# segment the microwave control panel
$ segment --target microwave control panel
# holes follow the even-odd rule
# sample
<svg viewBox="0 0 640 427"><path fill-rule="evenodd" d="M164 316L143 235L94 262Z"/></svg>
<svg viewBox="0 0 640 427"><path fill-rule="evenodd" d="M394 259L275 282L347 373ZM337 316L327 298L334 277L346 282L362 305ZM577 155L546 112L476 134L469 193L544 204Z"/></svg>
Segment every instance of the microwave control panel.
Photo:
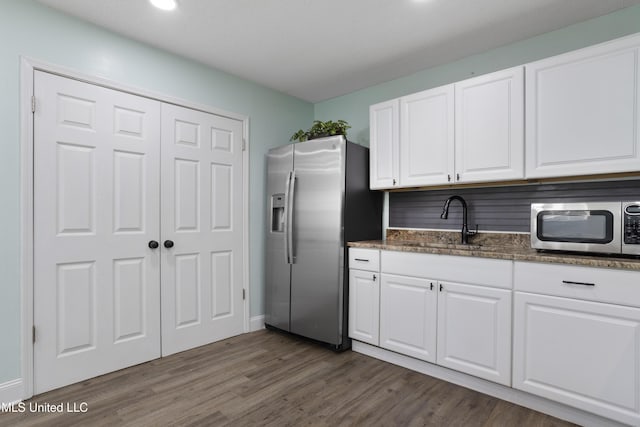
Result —
<svg viewBox="0 0 640 427"><path fill-rule="evenodd" d="M624 232L623 238L624 244L640 245L640 203L626 203L623 207L623 222Z"/></svg>

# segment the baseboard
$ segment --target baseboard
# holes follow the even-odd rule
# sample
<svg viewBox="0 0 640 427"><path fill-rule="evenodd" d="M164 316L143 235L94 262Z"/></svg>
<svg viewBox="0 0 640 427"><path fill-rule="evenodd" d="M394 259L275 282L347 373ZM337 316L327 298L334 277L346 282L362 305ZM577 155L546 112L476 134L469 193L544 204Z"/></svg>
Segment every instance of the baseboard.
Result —
<svg viewBox="0 0 640 427"><path fill-rule="evenodd" d="M0 384L0 404L10 404L18 402L22 400L24 396L24 390L23 383L22 379L16 379Z"/></svg>
<svg viewBox="0 0 640 427"><path fill-rule="evenodd" d="M249 332L252 332L264 329L265 316L263 315L258 315L260 316L255 316L250 318Z"/></svg>
<svg viewBox="0 0 640 427"><path fill-rule="evenodd" d="M351 345L353 351L424 374L464 387L519 405L586 427L611 427L624 425L611 420L556 402L543 398L509 387L495 383L407 356L354 340Z"/></svg>

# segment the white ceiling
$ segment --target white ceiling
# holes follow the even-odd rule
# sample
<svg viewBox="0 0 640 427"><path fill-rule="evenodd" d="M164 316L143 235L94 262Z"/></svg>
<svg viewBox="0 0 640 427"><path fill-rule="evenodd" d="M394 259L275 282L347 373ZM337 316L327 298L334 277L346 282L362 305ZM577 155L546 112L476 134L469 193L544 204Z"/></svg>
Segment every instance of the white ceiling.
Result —
<svg viewBox="0 0 640 427"><path fill-rule="evenodd" d="M168 13L154 8L145 0L38 0L44 4L130 37L311 102L317 102L400 77L437 65L546 32L639 3L640 0L253 0L178 0L178 9Z"/></svg>

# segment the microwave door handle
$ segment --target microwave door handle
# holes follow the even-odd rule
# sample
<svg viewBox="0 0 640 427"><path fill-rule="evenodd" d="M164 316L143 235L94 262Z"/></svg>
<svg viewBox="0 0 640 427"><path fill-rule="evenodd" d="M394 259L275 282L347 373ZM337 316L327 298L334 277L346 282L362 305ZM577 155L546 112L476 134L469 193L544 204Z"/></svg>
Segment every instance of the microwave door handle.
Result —
<svg viewBox="0 0 640 427"><path fill-rule="evenodd" d="M285 187L285 219L284 234L285 256L285 260L287 264L291 264L291 258L289 242L289 236L290 232L289 227L290 215L289 211L291 203L290 202L290 194L291 178L292 172L290 171L287 175Z"/></svg>
<svg viewBox="0 0 640 427"><path fill-rule="evenodd" d="M295 196L296 176L296 172L294 169L291 173L290 185L288 210L289 210L287 217L288 221L288 227L287 238L288 240L287 245L289 252L290 264L295 264L296 258L294 251L294 218Z"/></svg>

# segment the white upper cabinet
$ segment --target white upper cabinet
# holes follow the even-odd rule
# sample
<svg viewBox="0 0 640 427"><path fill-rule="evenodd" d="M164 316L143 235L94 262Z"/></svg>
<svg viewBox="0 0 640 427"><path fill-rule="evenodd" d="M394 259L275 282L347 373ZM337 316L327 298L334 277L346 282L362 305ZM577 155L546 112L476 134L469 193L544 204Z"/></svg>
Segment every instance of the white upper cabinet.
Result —
<svg viewBox="0 0 640 427"><path fill-rule="evenodd" d="M504 70L406 96L371 107L371 189L389 189L403 187L418 187L456 183L489 182L556 177L585 176L640 171L640 34L638 34L510 69Z"/></svg>
<svg viewBox="0 0 640 427"><path fill-rule="evenodd" d="M394 188L399 184L399 100L395 99L370 106L370 189Z"/></svg>
<svg viewBox="0 0 640 427"><path fill-rule="evenodd" d="M635 171L640 170L640 109L637 102L640 96L639 61L640 36L634 36L539 61L526 66L526 178L581 175Z"/></svg>
<svg viewBox="0 0 640 427"><path fill-rule="evenodd" d="M456 183L520 179L524 178L524 94L523 67L516 67L456 83L416 93L370 107L371 189L385 189L429 186Z"/></svg>
<svg viewBox="0 0 640 427"><path fill-rule="evenodd" d="M455 182L470 182L524 179L524 67L516 67L466 80L455 84Z"/></svg>
<svg viewBox="0 0 640 427"><path fill-rule="evenodd" d="M400 185L404 187L412 187L446 183L452 180L452 176L454 172L454 85L448 85L406 96L400 99Z"/></svg>

